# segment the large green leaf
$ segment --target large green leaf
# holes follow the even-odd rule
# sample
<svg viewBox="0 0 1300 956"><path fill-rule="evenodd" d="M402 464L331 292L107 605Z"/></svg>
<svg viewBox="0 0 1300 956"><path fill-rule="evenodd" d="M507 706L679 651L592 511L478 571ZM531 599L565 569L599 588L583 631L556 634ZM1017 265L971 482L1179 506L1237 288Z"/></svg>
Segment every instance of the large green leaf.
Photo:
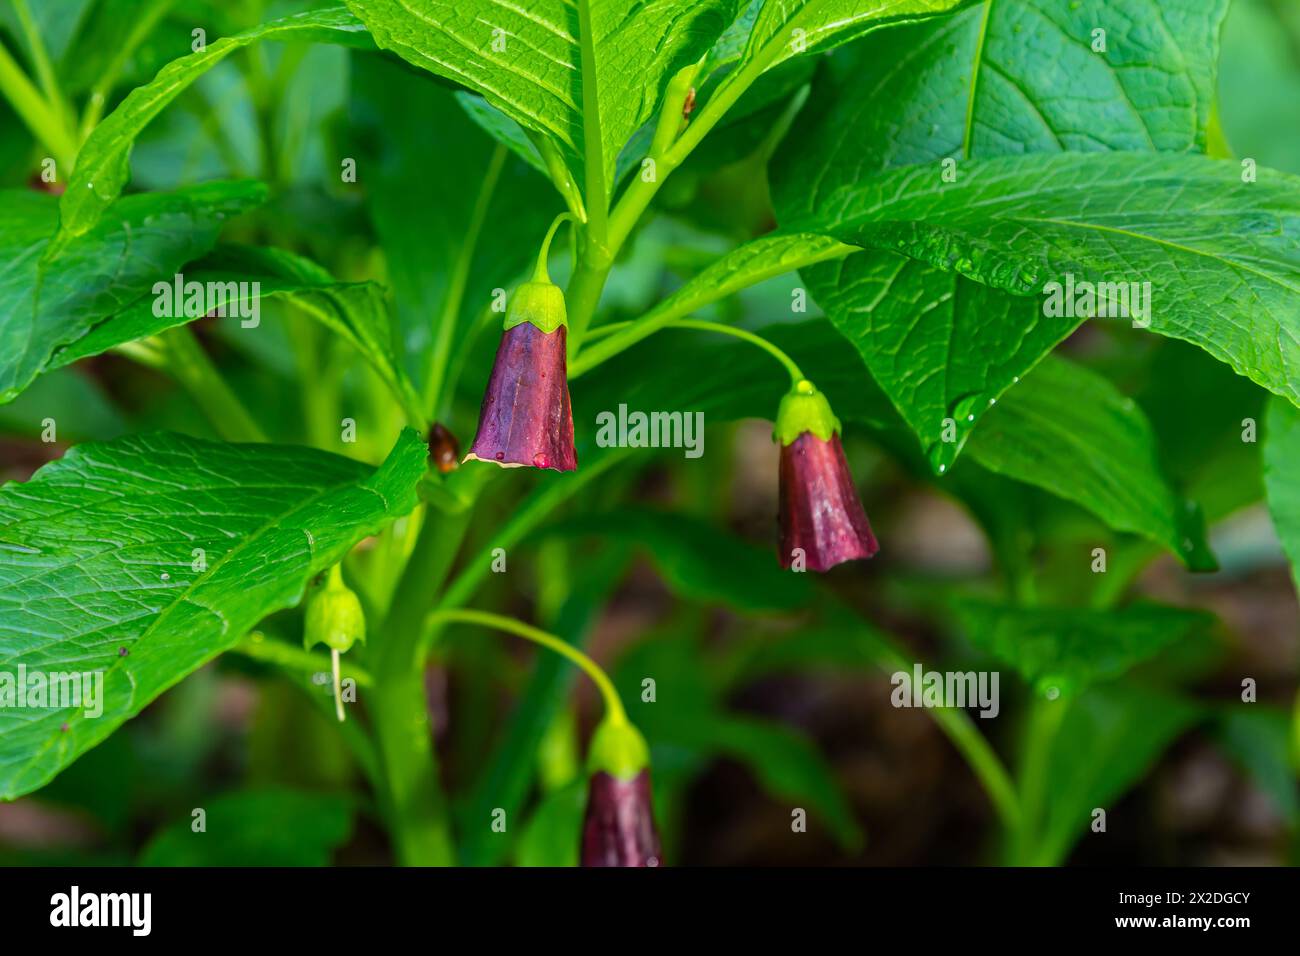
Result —
<svg viewBox="0 0 1300 956"><path fill-rule="evenodd" d="M1269 510L1279 538L1292 566L1293 578L1300 588L1300 410L1290 403L1274 398L1269 404L1265 429L1264 458L1264 478Z"/></svg>
<svg viewBox="0 0 1300 956"><path fill-rule="evenodd" d="M243 322L232 309L259 299L288 300L352 345L414 415L420 405L396 351L396 342L383 288L374 282L338 283L319 265L281 249L225 246L191 266L184 274L185 282L216 283L213 303L231 310L230 322ZM47 367L57 368L126 343L155 334L198 318L176 308L161 316L154 314L155 296L146 295L104 321L85 336L54 353ZM242 334L256 335L254 327L241 330Z"/></svg>
<svg viewBox="0 0 1300 956"><path fill-rule="evenodd" d="M343 796L274 789L227 793L203 804L203 829L195 830L195 819L190 815L158 832L141 853L139 865L176 867L249 866L305 867L329 865L333 851L346 841L352 828L350 802Z"/></svg>
<svg viewBox="0 0 1300 956"><path fill-rule="evenodd" d="M1204 522L1198 509L1175 493L1161 469L1154 433L1141 409L1103 377L1065 359L1049 356L987 413L983 426L971 437L969 455L989 470L1042 487L1093 512L1111 528L1140 534L1169 548L1193 570L1212 571L1218 567L1206 541Z"/></svg>
<svg viewBox="0 0 1300 956"><path fill-rule="evenodd" d="M1218 31L1227 0L1025 0L1013 3L990 0L953 15L876 34L830 58L772 170L775 199L782 223L806 216L835 191L892 167L955 160L961 171L967 159L1033 152L1117 150L1202 151L1205 147ZM951 465L988 405L1081 322L1080 318L1044 316L1036 301L1011 298L958 276L890 252L875 251L805 271L813 296L852 343L921 441L934 466ZM947 416L958 421L958 442L940 442L939 433ZM1092 52L1094 28L1106 30L1106 53Z"/></svg>
<svg viewBox="0 0 1300 956"><path fill-rule="evenodd" d="M962 630L976 647L1011 666L1041 694L1052 690L1073 696L1095 682L1115 678L1192 633L1212 626L1213 617L1205 613L1155 605L1137 605L1114 610L1074 608L1025 608L970 600L956 602L953 609Z"/></svg>
<svg viewBox="0 0 1300 956"><path fill-rule="evenodd" d="M0 199L0 257L6 264L0 275L0 402L10 401L50 364L53 353L83 337L95 324L147 293L157 280L170 280L183 264L209 251L226 220L264 201L266 190L261 184L250 182L208 183L176 191L132 196L119 201L96 226L69 243L60 258L48 263L44 258L57 217L54 199L31 192L4 193Z"/></svg>
<svg viewBox="0 0 1300 956"><path fill-rule="evenodd" d="M1115 825L1116 803L1145 773L1173 741L1204 714L1192 701L1149 688L1120 685L1096 688L1079 698L1045 702L1045 706L1068 708L1053 744L1047 771L1044 815L1031 862L1040 865L1059 865L1082 836L1105 839L1088 831L1096 808L1106 811L1109 825Z"/></svg>
<svg viewBox="0 0 1300 956"><path fill-rule="evenodd" d="M355 543L415 507L417 483L425 471L426 447L408 429L378 471L349 459L305 448L212 443L165 432L79 446L36 473L30 481L0 486L0 673L15 674L21 665L30 671L101 674L102 714L89 718L84 707L0 709L0 798L11 798L36 789L176 682L232 645L268 613L297 604L310 578L338 561Z"/></svg>
<svg viewBox="0 0 1300 956"><path fill-rule="evenodd" d="M576 181L585 182L584 148L597 149L607 197L614 184L617 157L626 142L655 113L666 78L701 57L736 16L736 0L661 0L632 7L617 0L522 0L518 4L486 0L347 0L350 9L365 22L378 44L419 67L466 86L524 128L547 137L558 147Z"/></svg>
<svg viewBox="0 0 1300 956"><path fill-rule="evenodd" d="M1300 178L1261 168L1258 183L1243 182L1239 165L1192 156L1131 153L1038 155L966 162L956 183L944 183L936 166L908 167L835 190L800 228L826 231L847 242L894 250L924 263L1018 295L1040 294L1049 283L1083 282L1102 283L1150 283L1149 329L1194 343L1265 388L1300 403L1300 391ZM1046 311L1050 297L1039 295L1036 309Z"/></svg>
<svg viewBox="0 0 1300 956"><path fill-rule="evenodd" d="M60 203L59 232L46 255L62 254L69 241L88 232L122 190L129 178L129 156L137 136L145 126L194 81L234 51L260 40L275 39L338 43L366 48L372 46L363 26L342 7L310 12L270 22L248 31L210 43L203 49L168 63L149 84L133 90L117 108L96 127L79 151L76 167Z"/></svg>

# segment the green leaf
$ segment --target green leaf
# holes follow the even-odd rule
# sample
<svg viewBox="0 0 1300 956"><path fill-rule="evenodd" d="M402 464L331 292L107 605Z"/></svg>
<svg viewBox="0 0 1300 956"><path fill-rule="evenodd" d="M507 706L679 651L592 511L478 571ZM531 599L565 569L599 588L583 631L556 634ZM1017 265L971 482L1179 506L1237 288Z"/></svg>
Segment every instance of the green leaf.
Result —
<svg viewBox="0 0 1300 956"><path fill-rule="evenodd" d="M1217 716L1213 733L1219 744L1233 760L1253 777L1257 784L1271 799L1288 827L1293 831L1300 826L1300 797L1296 784L1296 769L1292 765L1290 753L1292 724L1290 714L1283 710L1256 703L1242 705L1229 703Z"/></svg>
<svg viewBox="0 0 1300 956"><path fill-rule="evenodd" d="M957 183L943 183L937 165L896 170L846 188L824 202L817 217L797 227L829 232L844 241L897 251L937 269L959 273L1020 296L1043 293L1050 282L1120 283L1126 293L1131 283L1151 283L1145 309L1152 331L1194 343L1266 389L1300 403L1300 320L1295 316L1300 290L1300 178L1260 169L1258 183L1244 183L1239 165L1190 156L1102 153L1026 156L964 163ZM1036 303L1045 315L1055 297L1045 294Z"/></svg>
<svg viewBox="0 0 1300 956"><path fill-rule="evenodd" d="M806 605L811 590L805 577L782 572L771 554L750 545L697 518L660 511L628 508L622 510L580 514L553 526L553 530L575 535L592 535L632 545L645 553L680 596L695 601L720 601L738 610L752 612L793 609Z"/></svg>
<svg viewBox="0 0 1300 956"><path fill-rule="evenodd" d="M234 644L265 615L297 604L311 578L340 560L354 544L415 507L417 483L425 471L426 447L407 429L378 471L349 459L309 449L260 445L225 445L162 432L79 446L40 470L27 482L0 486L0 604L0 673L15 674L21 665L33 672L99 673L101 715L87 717L87 707L0 709L0 798L8 799L35 790L175 683Z"/></svg>
<svg viewBox="0 0 1300 956"><path fill-rule="evenodd" d="M248 314L235 308L262 299L287 300L351 344L419 421L419 402L395 349L395 337L383 287L373 282L338 283L319 265L281 249L224 246L188 268L184 282L216 283L213 304L230 307L229 323L245 321L235 316ZM47 365L52 369L197 319L176 307L161 316L155 314L156 297L148 294L101 323L82 338L58 351ZM241 283L248 283L249 296L240 295ZM241 334L257 334L251 326Z"/></svg>
<svg viewBox="0 0 1300 956"><path fill-rule="evenodd" d="M364 48L371 46L364 27L341 7L301 14L270 22L239 34L214 41L201 50L167 64L150 83L132 91L115 110L100 123L79 150L76 168L60 201L59 230L46 255L61 255L69 242L92 229L108 206L118 197L129 178L129 156L136 139L145 126L194 81L234 51L261 40L280 39L337 43Z"/></svg>
<svg viewBox="0 0 1300 956"><path fill-rule="evenodd" d="M1268 405L1263 454L1264 480L1269 511L1282 546L1291 563L1293 579L1300 589L1300 409L1275 397Z"/></svg>
<svg viewBox="0 0 1300 956"><path fill-rule="evenodd" d="M217 182L170 192L125 197L92 229L71 241L57 261L44 260L56 222L55 200L32 192L0 193L0 257L7 265L0 277L0 403L10 401L48 367L54 352L80 339L93 325L146 293L157 280L170 280L182 265L210 250L226 220L265 201L266 187L254 182Z"/></svg>
<svg viewBox="0 0 1300 956"><path fill-rule="evenodd" d="M465 0L452 5L435 0L347 0L349 8L366 23L377 43L416 66L452 80L483 96L487 102L524 128L553 140L577 182L584 182L584 148L598 150L607 196L614 186L616 161L623 146L657 111L661 90L671 74L700 59L735 17L736 0L659 0L654 5L633 7L615 0L521 0L517 3ZM584 116L584 97L594 85L596 110ZM589 12L590 36L584 38L580 24L581 13ZM584 63L584 45L590 54Z"/></svg>
<svg viewBox="0 0 1300 956"><path fill-rule="evenodd" d="M1145 687L1115 686L1096 688L1074 701L1063 699L1046 704L1068 708L1053 744L1045 779L1046 784L1045 811L1035 850L1034 864L1059 866L1082 835L1088 834L1094 808L1101 808L1114 815L1117 801L1139 781L1169 745L1203 715L1196 703Z"/></svg>
<svg viewBox="0 0 1300 956"><path fill-rule="evenodd" d="M204 829L195 832L195 821L188 816L158 832L143 850L138 862L141 866L186 867L264 866L269 867L320 867L330 864L334 851L347 841L352 829L352 810L344 796L271 789L228 793L204 803Z"/></svg>
<svg viewBox="0 0 1300 956"><path fill-rule="evenodd" d="M985 416L984 424L971 438L969 456L989 470L1041 487L1085 507L1114 529L1140 534L1169 548L1193 571L1212 571L1218 567L1205 537L1204 522L1198 508L1175 493L1161 469L1154 433L1141 409L1103 377L1065 359L1049 356Z"/></svg>
<svg viewBox="0 0 1300 956"><path fill-rule="evenodd" d="M960 627L975 647L1014 668L1039 694L1054 690L1065 696L1074 696L1092 684L1117 677L1197 631L1212 627L1214 619L1210 614L1156 605L1136 605L1110 611L1078 608L1024 608L967 600L954 602L953 610Z"/></svg>
<svg viewBox="0 0 1300 956"><path fill-rule="evenodd" d="M954 9L969 0L829 0L765 0L754 19L738 61L741 68L758 61L767 70L793 56L823 52L884 26L933 16Z"/></svg>
<svg viewBox="0 0 1300 956"><path fill-rule="evenodd" d="M892 167L956 160L961 177L967 160L1011 154L1109 150L1202 151L1205 147L1218 35L1226 0L1111 0L989 2L950 16L875 34L829 58L810 99L776 158L771 174L776 205L782 224L806 217L836 192ZM1038 301L1012 298L955 275L883 250L805 271L811 294L850 341L919 438L934 467L951 466L988 405L1076 327L1080 318L1044 316ZM958 442L940 441L941 421L950 416L958 422ZM1093 29L1106 29L1107 51L1093 53Z"/></svg>

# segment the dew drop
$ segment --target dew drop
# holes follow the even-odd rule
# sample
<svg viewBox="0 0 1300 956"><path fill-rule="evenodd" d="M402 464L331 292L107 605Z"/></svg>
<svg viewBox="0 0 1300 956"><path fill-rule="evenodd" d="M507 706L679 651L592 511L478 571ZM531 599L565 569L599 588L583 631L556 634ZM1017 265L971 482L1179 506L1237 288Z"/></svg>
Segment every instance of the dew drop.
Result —
<svg viewBox="0 0 1300 956"><path fill-rule="evenodd" d="M165 581L169 580L170 576L166 571L161 574L161 580Z"/></svg>
<svg viewBox="0 0 1300 956"><path fill-rule="evenodd" d="M494 456L495 460L500 461L504 460L504 452L498 451Z"/></svg>

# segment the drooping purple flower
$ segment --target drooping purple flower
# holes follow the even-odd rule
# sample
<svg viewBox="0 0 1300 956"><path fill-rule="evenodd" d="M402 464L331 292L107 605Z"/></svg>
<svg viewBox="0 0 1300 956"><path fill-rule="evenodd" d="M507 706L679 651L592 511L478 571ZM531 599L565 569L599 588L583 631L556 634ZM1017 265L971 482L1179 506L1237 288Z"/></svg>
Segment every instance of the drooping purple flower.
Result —
<svg viewBox="0 0 1300 956"><path fill-rule="evenodd" d="M846 561L869 558L878 551L878 545L855 489L838 434L825 441L806 431L791 444L782 446L780 456L780 490L781 559L783 567L790 568L796 549L802 549L807 568L820 572Z"/></svg>
<svg viewBox="0 0 1300 956"><path fill-rule="evenodd" d="M466 460L490 461L505 467L534 467L573 472L577 465L566 365L567 329L563 324L547 333L529 321L523 321L504 330L483 400L476 435Z"/></svg>
<svg viewBox="0 0 1300 956"><path fill-rule="evenodd" d="M653 817L649 771L644 769L629 778L622 778L601 770L592 774L582 836L581 863L583 867L657 867L660 862L660 844Z"/></svg>
<svg viewBox="0 0 1300 956"><path fill-rule="evenodd" d="M780 560L785 569L794 565L820 572L847 561L872 557L879 549L856 491L839 438L840 425L825 397L807 380L799 380L782 400L777 417L774 437L780 444L779 486Z"/></svg>

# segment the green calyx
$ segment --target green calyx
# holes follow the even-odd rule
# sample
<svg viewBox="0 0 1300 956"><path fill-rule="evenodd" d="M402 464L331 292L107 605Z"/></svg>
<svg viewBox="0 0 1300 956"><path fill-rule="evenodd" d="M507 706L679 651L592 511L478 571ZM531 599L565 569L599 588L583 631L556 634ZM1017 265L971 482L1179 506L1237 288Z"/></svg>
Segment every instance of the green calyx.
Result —
<svg viewBox="0 0 1300 956"><path fill-rule="evenodd" d="M535 278L520 285L509 301L504 326L505 331L526 322L533 324L541 331L548 334L567 324L567 311L562 290L547 278Z"/></svg>
<svg viewBox="0 0 1300 956"><path fill-rule="evenodd" d="M649 750L644 738L638 730L624 718L611 718L607 716L597 727L591 739L588 757L588 769L590 773L605 772L617 778L626 780L634 777L649 765Z"/></svg>
<svg viewBox="0 0 1300 956"><path fill-rule="evenodd" d="M541 331L548 334L567 324L567 311L563 291L550 280L547 267L550 245L560 225L574 218L570 213L562 213L553 221L542 243L532 278L520 285L510 300L507 308L504 331L526 322L531 323Z"/></svg>
<svg viewBox="0 0 1300 956"><path fill-rule="evenodd" d="M310 649L320 642L332 650L342 653L348 651L355 641L365 642L365 616L357 595L343 583L340 564L331 569L327 583L314 594L307 605L304 629L304 648Z"/></svg>
<svg viewBox="0 0 1300 956"><path fill-rule="evenodd" d="M825 396L809 380L803 379L795 384L781 400L776 418L773 437L784 446L792 444L803 433L810 432L822 441L828 441L841 430L841 423L834 414Z"/></svg>

